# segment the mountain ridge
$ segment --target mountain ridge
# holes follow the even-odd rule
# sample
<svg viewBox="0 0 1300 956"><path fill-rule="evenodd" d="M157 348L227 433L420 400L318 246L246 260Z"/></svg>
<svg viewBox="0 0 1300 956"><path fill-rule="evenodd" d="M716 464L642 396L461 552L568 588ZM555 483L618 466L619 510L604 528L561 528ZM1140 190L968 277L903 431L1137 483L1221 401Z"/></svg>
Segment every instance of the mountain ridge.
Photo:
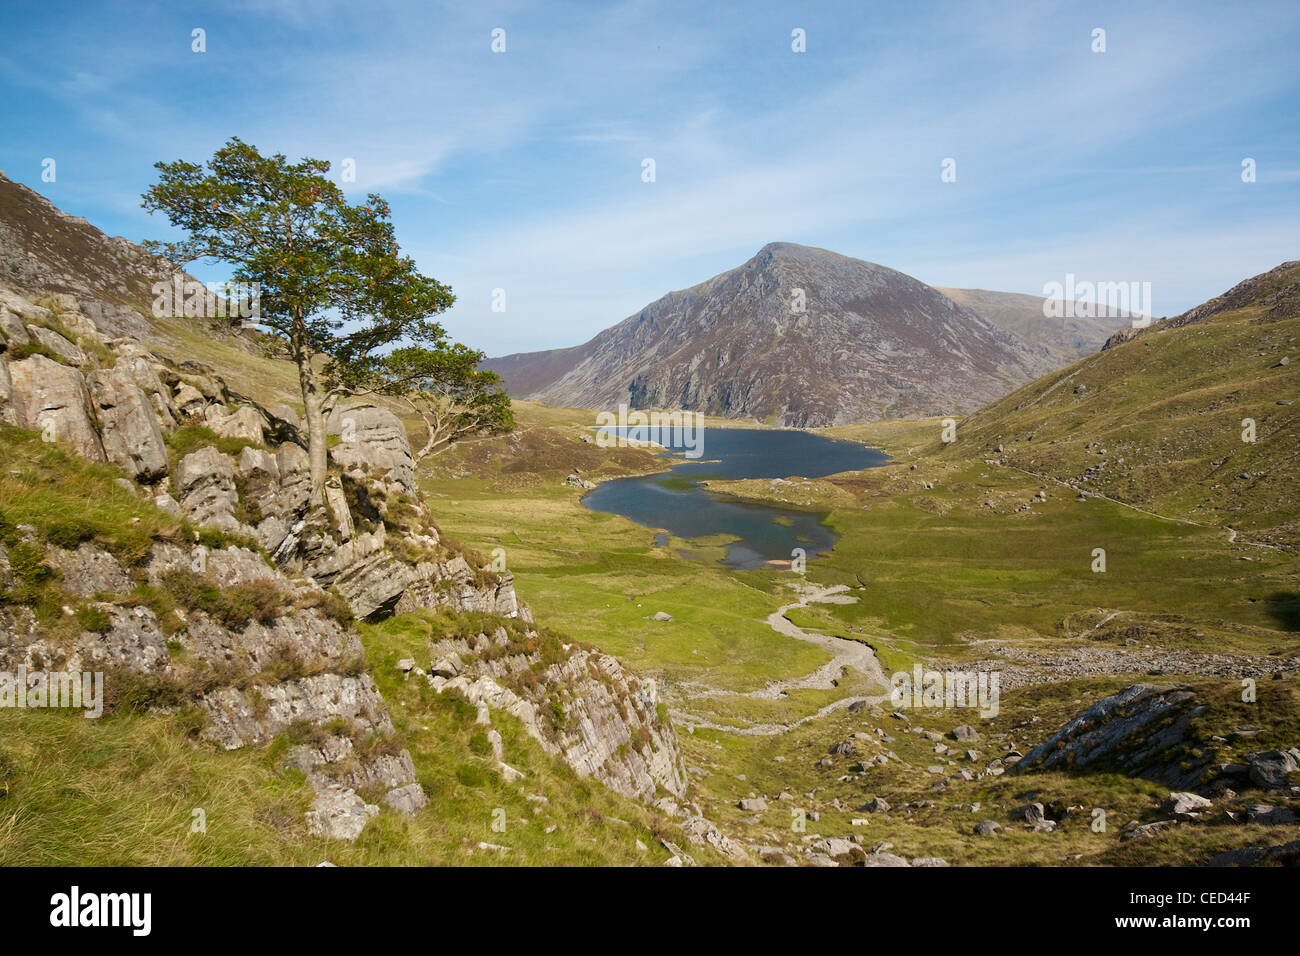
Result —
<svg viewBox="0 0 1300 956"><path fill-rule="evenodd" d="M750 417L791 426L815 426L874 418L965 413L1056 366L1052 357L915 278L879 264L796 243L771 242L742 264L686 289L673 291L574 348L491 358L483 364L504 377L513 394L553 404L590 408L669 406L698 410L726 417Z"/></svg>

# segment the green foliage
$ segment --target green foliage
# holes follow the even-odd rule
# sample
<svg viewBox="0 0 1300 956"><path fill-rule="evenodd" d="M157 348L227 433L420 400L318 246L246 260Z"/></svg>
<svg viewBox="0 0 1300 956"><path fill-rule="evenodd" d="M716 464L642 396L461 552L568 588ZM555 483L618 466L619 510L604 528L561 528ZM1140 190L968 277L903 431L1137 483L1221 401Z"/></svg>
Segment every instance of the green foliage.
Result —
<svg viewBox="0 0 1300 956"><path fill-rule="evenodd" d="M84 604L77 607L76 616L79 624L83 630L95 633L105 633L111 629L111 617L105 610Z"/></svg>
<svg viewBox="0 0 1300 956"><path fill-rule="evenodd" d="M188 568L171 568L161 576L161 584L180 606L206 613L227 628L239 629L255 621L265 624L272 623L283 614L288 606L288 598L273 581L266 580L248 581L220 588L208 579Z"/></svg>
<svg viewBox="0 0 1300 956"><path fill-rule="evenodd" d="M313 500L320 501L324 479L319 463L325 461L320 411L328 397L372 386L377 355L396 342L437 346L445 340L445 330L431 319L455 302L449 287L419 273L412 258L400 255L387 203L375 193L354 206L326 175L330 163L310 158L291 164L282 153L265 157L235 136L215 153L205 166L185 161L156 163L160 180L143 196L143 208L162 213L189 237L176 243L148 243L150 249L181 265L209 257L232 265L234 280L259 284L259 315L252 320L269 334L281 337L299 371L313 461Z"/></svg>
<svg viewBox="0 0 1300 956"><path fill-rule="evenodd" d="M204 426L198 425L185 425L177 429L166 438L166 443L173 453L173 466L190 453L206 446L212 446L222 453L237 457L245 447L262 447L245 439L221 436Z"/></svg>
<svg viewBox="0 0 1300 956"><path fill-rule="evenodd" d="M3 524L11 529L20 523L35 526L42 539L62 547L71 547L88 540L109 550L130 568L146 560L156 539L175 538L181 523L140 499L115 481L123 475L116 466L89 462L56 445L41 441L38 433L0 425L0 499L4 514ZM13 530L1 533L13 538Z"/></svg>

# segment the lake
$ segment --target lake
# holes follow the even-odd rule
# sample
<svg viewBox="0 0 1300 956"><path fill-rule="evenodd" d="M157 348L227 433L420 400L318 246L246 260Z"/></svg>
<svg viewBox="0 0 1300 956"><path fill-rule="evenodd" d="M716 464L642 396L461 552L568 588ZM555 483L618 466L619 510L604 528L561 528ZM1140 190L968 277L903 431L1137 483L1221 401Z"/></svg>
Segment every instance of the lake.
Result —
<svg viewBox="0 0 1300 956"><path fill-rule="evenodd" d="M596 512L620 514L640 524L686 539L725 534L739 539L727 545L724 565L747 569L760 567L769 561L789 561L795 548L803 548L809 559L833 546L837 536L821 522L826 514L746 502L711 493L698 483L707 480L799 477L811 478L883 465L890 459L884 453L850 441L836 440L798 430L707 428L700 461L672 457L673 465L663 473L605 481L582 498L583 505ZM659 535L658 543L666 543L666 535Z"/></svg>

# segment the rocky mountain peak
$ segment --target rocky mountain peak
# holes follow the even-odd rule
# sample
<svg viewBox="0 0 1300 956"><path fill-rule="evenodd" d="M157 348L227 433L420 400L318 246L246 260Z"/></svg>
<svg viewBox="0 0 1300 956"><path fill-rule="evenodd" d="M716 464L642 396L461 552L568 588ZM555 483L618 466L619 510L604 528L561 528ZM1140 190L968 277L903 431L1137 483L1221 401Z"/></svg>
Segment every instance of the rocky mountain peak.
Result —
<svg viewBox="0 0 1300 956"><path fill-rule="evenodd" d="M795 426L836 424L873 418L962 413L1051 368L1049 358L931 287L896 270L815 247L786 242L765 244L748 262L688 289L672 292L579 347L563 351L511 356L485 363L503 375L515 393L554 404L595 408L672 406L728 417L751 417Z"/></svg>

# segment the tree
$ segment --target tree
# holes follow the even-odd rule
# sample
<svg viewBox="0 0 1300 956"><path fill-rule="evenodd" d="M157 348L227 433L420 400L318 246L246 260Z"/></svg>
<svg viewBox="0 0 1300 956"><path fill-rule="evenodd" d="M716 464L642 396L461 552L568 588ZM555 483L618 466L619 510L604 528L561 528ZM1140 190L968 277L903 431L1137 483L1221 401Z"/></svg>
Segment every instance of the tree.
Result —
<svg viewBox="0 0 1300 956"><path fill-rule="evenodd" d="M398 348L382 358L372 379L376 391L394 390L425 423L428 438L424 446L416 455L417 460L440 453L460 439L472 435L502 434L511 431L514 423L510 400L497 374L476 368L485 355L458 343L433 348Z"/></svg>
<svg viewBox="0 0 1300 956"><path fill-rule="evenodd" d="M204 257L232 263L234 280L260 285L259 309L250 322L282 337L297 368L305 415L311 476L311 505L322 504L327 465L326 415L338 396L366 391L400 394L415 379L418 368L385 371L384 349L404 341L413 355L428 348L434 356L447 350L445 329L431 318L446 310L455 300L449 287L419 273L412 259L400 255L387 204L375 193L356 205L348 203L341 189L326 177L330 163L308 158L291 165L281 153L266 157L236 137L215 152L207 167L183 161L155 163L160 179L143 197L143 209L162 212L190 237L178 242L147 244L150 250L181 266Z"/></svg>

